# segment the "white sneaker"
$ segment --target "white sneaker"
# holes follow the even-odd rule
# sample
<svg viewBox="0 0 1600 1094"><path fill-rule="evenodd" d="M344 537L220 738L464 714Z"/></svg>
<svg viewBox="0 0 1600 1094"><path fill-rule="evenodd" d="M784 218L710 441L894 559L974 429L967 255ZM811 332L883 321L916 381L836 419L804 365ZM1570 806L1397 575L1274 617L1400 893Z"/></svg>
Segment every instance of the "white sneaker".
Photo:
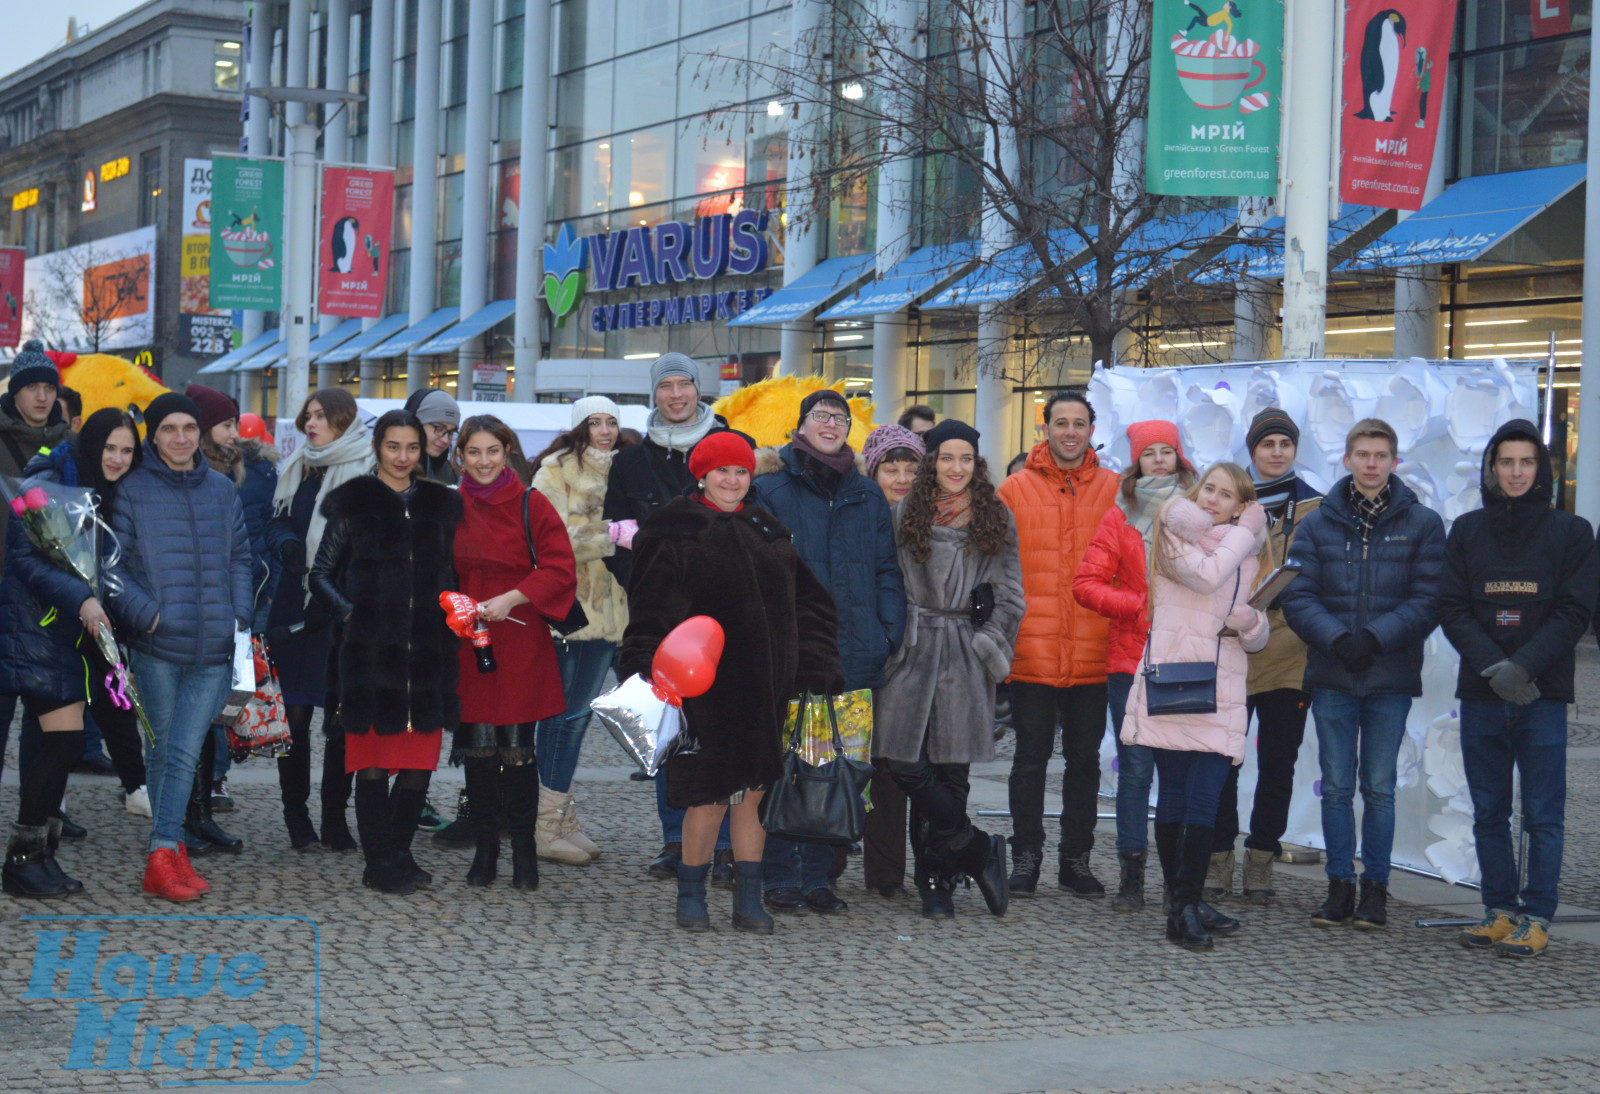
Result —
<svg viewBox="0 0 1600 1094"><path fill-rule="evenodd" d="M124 791L122 796L127 814L151 819L152 814L150 802L146 786L141 786L131 793Z"/></svg>

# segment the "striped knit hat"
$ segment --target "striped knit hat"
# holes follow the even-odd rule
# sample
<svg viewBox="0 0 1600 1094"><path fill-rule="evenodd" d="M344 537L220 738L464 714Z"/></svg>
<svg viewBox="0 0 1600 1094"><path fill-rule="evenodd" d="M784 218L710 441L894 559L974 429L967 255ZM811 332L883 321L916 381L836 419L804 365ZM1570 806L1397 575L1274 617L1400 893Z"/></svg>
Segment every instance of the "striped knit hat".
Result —
<svg viewBox="0 0 1600 1094"><path fill-rule="evenodd" d="M1300 434L1299 428L1281 408L1270 407L1262 410L1253 418L1247 434L1247 450L1252 453L1259 444L1268 436L1275 434L1287 435L1297 447Z"/></svg>

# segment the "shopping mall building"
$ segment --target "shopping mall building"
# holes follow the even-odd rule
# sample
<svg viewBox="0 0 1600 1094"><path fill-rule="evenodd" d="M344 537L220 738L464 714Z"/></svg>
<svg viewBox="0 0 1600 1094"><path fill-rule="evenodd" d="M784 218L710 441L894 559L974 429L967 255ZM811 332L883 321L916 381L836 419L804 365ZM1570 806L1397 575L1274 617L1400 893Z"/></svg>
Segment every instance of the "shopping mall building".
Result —
<svg viewBox="0 0 1600 1094"><path fill-rule="evenodd" d="M752 0L255 0L207 51L191 42L143 84L148 99L195 67L235 61L244 71L195 95L241 107L243 86L298 85L360 91L363 102L323 118L321 159L395 168L396 209L386 318L317 320L312 383L341 383L368 395L399 395L424 384L558 402L592 390L637 403L648 399L647 361L667 349L702 360L707 390L788 370L841 379L885 408L924 401L946 415L971 416L979 386L980 305L1000 294L978 222L930 215L961 198L959 177L919 159L913 189L927 201L888 238L872 181L829 200L807 233L787 232L786 184L800 161L788 131L798 111L781 89L797 35L825 37L843 4ZM1325 357L1542 357L1553 334L1563 391L1577 381L1591 16L1587 0L1460 0L1443 101L1442 166L1425 207L1413 216L1346 206L1332 230ZM0 240L38 249L84 242L97 228L79 208L84 172L134 101L96 116L95 140L64 114L45 132L7 122L41 102L41 90L84 78L79 56L135 58L149 36L168 33L183 0L155 0L0 82ZM1174 323L1153 315L1121 363L1173 364L1271 358L1280 352L1272 324L1283 262L1270 209L1242 216L1236 200L1172 204L1209 239L1184 253L1241 257L1211 285L1209 303ZM238 348L215 359L172 357L167 381L196 369L271 413L286 352L274 315L240 312ZM1000 391L1018 448L1034 434L1039 392L1085 382L1093 363L1088 345L1057 333L1030 346L1038 367ZM168 186L186 155L285 154L284 119L257 102L236 133L166 157ZM850 67L860 59L845 47L824 52L817 84L844 101L861 94ZM156 266L177 270L179 231L157 231ZM927 0L891 0L925 27L940 17ZM1253 310L1236 306L1234 276L1266 293ZM538 143L536 182L523 184L524 144ZM553 318L545 285L557 285L565 315ZM553 247L518 249L523 228ZM1027 271L1002 291L1029 291ZM1383 255L1407 255L1403 272ZM1397 281L1406 318L1397 324ZM533 12L549 27L529 32Z"/></svg>

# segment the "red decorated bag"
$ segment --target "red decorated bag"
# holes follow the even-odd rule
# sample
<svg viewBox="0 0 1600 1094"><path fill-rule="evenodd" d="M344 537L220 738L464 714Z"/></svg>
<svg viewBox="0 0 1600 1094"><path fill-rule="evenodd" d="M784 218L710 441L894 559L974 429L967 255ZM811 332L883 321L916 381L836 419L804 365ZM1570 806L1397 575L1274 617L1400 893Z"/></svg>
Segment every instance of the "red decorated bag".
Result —
<svg viewBox="0 0 1600 1094"><path fill-rule="evenodd" d="M290 734L280 687L276 674L266 656L260 636L253 636L252 643L257 685L255 692L245 703L228 728L229 747L234 760L242 760L252 755L273 758L286 754L290 747Z"/></svg>

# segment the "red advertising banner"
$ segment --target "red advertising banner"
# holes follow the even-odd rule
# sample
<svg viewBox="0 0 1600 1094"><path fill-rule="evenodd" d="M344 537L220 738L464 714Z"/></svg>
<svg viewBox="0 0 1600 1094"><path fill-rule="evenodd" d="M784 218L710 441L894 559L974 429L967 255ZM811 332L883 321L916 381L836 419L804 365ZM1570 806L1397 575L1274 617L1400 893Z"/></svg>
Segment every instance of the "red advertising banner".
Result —
<svg viewBox="0 0 1600 1094"><path fill-rule="evenodd" d="M349 317L379 317L382 313L390 263L390 248L393 218L394 172L387 170L327 166L323 168L318 258L319 282L317 305L320 314Z"/></svg>
<svg viewBox="0 0 1600 1094"><path fill-rule="evenodd" d="M1347 0L1343 75L1341 157L1341 196L1345 202L1413 211L1420 208L1436 142L1456 4L1442 0Z"/></svg>
<svg viewBox="0 0 1600 1094"><path fill-rule="evenodd" d="M26 256L25 248L0 248L0 347L15 348L21 340L24 308L24 268Z"/></svg>
<svg viewBox="0 0 1600 1094"><path fill-rule="evenodd" d="M1530 0L1530 34L1534 39L1566 34L1572 31L1570 4L1571 0Z"/></svg>

